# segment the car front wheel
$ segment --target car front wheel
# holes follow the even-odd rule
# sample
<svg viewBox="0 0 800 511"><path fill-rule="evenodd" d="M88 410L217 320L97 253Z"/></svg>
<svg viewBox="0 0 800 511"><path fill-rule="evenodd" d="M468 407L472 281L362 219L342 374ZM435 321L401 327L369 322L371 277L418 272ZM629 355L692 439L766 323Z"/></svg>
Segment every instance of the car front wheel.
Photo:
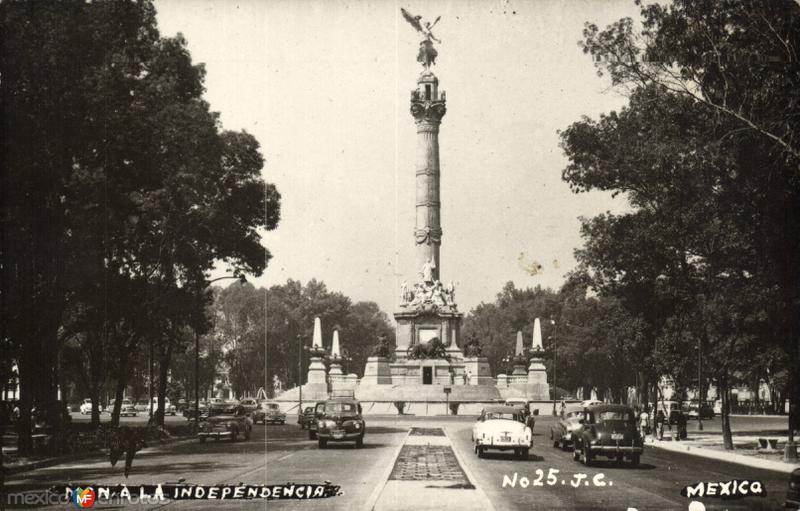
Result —
<svg viewBox="0 0 800 511"><path fill-rule="evenodd" d="M485 455L485 450L483 446L477 446L477 454L479 458L483 458Z"/></svg>
<svg viewBox="0 0 800 511"><path fill-rule="evenodd" d="M579 461L580 459L580 451L578 448L577 442L576 444L575 442L573 449L573 460L575 461Z"/></svg>
<svg viewBox="0 0 800 511"><path fill-rule="evenodd" d="M358 437L355 442L355 446L356 448L360 448L363 447L363 436L359 437Z"/></svg>

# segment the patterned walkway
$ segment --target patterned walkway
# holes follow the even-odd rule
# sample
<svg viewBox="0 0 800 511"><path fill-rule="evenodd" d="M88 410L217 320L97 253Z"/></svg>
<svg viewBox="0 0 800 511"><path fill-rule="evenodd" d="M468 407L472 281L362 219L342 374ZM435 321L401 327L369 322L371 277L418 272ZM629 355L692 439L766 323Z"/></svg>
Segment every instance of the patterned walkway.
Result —
<svg viewBox="0 0 800 511"><path fill-rule="evenodd" d="M407 444L402 447L390 476L388 480L419 481L451 481L455 484L461 484L471 488L467 477L457 460L451 446L447 445L433 445L425 444L411 445ZM410 431L410 436L444 437L444 431L440 428L415 428Z"/></svg>

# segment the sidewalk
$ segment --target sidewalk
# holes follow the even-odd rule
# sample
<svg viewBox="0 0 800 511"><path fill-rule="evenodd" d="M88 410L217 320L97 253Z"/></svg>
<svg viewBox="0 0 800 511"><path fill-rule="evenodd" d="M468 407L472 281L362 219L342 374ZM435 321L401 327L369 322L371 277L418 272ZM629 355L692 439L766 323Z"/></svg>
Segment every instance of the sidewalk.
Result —
<svg viewBox="0 0 800 511"><path fill-rule="evenodd" d="M435 427L428 428L412 427L397 451L392 462L364 506L364 511L398 511L406 509L427 510L457 509L459 511L491 511L495 509L491 502L481 489L474 486L475 478L452 447L452 443L443 428Z"/></svg>
<svg viewBox="0 0 800 511"><path fill-rule="evenodd" d="M740 464L762 469L789 473L800 467L800 463L788 463L783 461L783 445L787 441L782 437L777 450L758 450L758 438L775 438L775 435L741 435L732 437L735 449L734 451L724 450L721 434L711 434L693 433L687 440L675 441L668 438L666 431L664 440L656 440L650 434L646 438L646 444L657 448Z"/></svg>
<svg viewBox="0 0 800 511"><path fill-rule="evenodd" d="M8 447L4 446L2 449L3 463L3 471L5 475L11 475L18 474L42 468L49 467L81 460L86 460L90 459L101 460L108 457L108 449L93 448L80 452L57 456L33 456L20 458L15 456L16 452L16 447ZM169 438L164 438L157 441L149 441L147 449L157 448L160 446L183 441L194 440L195 436L173 436Z"/></svg>

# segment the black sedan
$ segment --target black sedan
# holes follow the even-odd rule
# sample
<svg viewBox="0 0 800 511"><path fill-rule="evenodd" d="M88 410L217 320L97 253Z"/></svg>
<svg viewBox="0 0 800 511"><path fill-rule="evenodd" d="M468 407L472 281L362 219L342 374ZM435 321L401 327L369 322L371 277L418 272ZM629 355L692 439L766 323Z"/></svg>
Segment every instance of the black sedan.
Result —
<svg viewBox="0 0 800 511"><path fill-rule="evenodd" d="M636 418L632 409L623 405L603 404L589 407L585 409L580 429L575 436L573 459L582 461L588 467L597 456L602 456L615 459L620 463L626 458L631 461L632 466L638 467L643 449L643 440L637 428Z"/></svg>

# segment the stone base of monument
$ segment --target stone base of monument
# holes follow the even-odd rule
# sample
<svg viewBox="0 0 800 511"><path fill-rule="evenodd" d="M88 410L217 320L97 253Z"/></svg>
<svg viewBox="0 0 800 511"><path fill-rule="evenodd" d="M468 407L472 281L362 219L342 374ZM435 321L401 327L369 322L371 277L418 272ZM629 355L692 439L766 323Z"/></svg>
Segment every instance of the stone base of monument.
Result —
<svg viewBox="0 0 800 511"><path fill-rule="evenodd" d="M360 385L390 385L392 382L392 375L388 359L381 357L377 357L373 356L368 358L365 368L364 375L361 380Z"/></svg>
<svg viewBox="0 0 800 511"><path fill-rule="evenodd" d="M327 383L326 369L322 359L317 357L312 357L309 364L307 380L308 384L319 384L326 385Z"/></svg>
<svg viewBox="0 0 800 511"><path fill-rule="evenodd" d="M448 396L444 391L445 385L437 384L430 385L414 384L400 384L398 385L358 385L355 394L356 398L363 402L377 402L392 403L398 401L410 403L442 403L446 402L475 403L491 403L500 400L501 396L496 387L488 385L458 385L452 386L446 385L452 390Z"/></svg>
<svg viewBox="0 0 800 511"><path fill-rule="evenodd" d="M524 398L533 401L548 401L550 393L549 384L545 383L511 383L508 387L499 390L500 393L503 399L514 398Z"/></svg>
<svg viewBox="0 0 800 511"><path fill-rule="evenodd" d="M488 358L484 357L465 357L463 360L464 370L469 376L467 383L469 385L495 385L495 382L491 375L491 373Z"/></svg>

